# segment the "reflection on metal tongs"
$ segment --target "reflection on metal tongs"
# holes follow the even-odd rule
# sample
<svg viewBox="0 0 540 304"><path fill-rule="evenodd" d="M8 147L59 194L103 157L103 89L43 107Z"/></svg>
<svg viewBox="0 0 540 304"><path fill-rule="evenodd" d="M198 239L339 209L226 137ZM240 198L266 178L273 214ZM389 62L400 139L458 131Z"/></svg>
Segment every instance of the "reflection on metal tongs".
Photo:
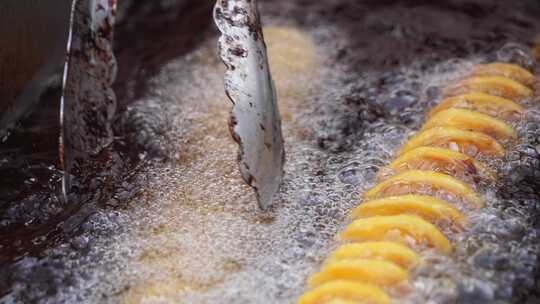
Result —
<svg viewBox="0 0 540 304"><path fill-rule="evenodd" d="M104 167L97 160L99 154L113 142L113 135L111 123L116 109L116 99L112 87L116 74L116 62L113 52L113 30L116 11L116 0L74 0L73 2L67 51L67 60L65 64L63 79L63 88L60 119L61 123L60 150L61 163L64 169L63 189L66 194L70 192L70 188L84 188L88 178L86 174L97 171L93 166Z"/></svg>
<svg viewBox="0 0 540 304"><path fill-rule="evenodd" d="M270 73L256 0L217 0L214 12L214 19L222 35L219 40L219 49L220 55L227 68L225 76L225 90L233 105L230 120L230 127L233 138L239 145L239 164L241 173L245 181L255 190L260 207L265 209L271 206L274 196L279 189L283 177L284 151L280 117L277 105L275 90Z"/></svg>
<svg viewBox="0 0 540 304"><path fill-rule="evenodd" d="M41 1L1 0L0 5L0 137L4 139L20 120L30 112L39 99L40 94L45 90L54 75L59 73L65 59L70 20L71 0L59 0L52 4L47 1Z"/></svg>
<svg viewBox="0 0 540 304"><path fill-rule="evenodd" d="M46 107L57 107L56 111L60 112L59 164L64 173L61 197L65 198L73 189L84 187L87 182L85 176L91 167L105 168L95 163L98 156L113 141L111 122L115 109L115 97L111 87L116 73L116 63L113 55L112 44L113 26L117 0L60 0L56 1L20 0L1 0L0 5L0 138L7 138L11 130L29 113L39 111L35 106L43 93L63 70L62 91L61 102L47 103Z"/></svg>

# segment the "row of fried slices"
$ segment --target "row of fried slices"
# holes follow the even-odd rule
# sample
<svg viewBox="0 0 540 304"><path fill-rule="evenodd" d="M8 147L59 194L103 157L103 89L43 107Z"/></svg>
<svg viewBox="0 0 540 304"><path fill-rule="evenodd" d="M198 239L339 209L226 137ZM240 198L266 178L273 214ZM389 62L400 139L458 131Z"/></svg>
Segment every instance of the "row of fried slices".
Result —
<svg viewBox="0 0 540 304"><path fill-rule="evenodd" d="M338 237L345 243L339 247L326 259L319 272L311 276L308 281L308 289L297 302L301 304L352 303L391 303L388 288L396 288L407 283L410 270L418 264L421 250L435 250L443 254L452 254L452 245L446 235L450 231L458 232L467 229L468 221L462 210L482 208L483 202L475 190L478 180L492 180L497 177L483 162L490 159L497 159L504 155L506 146L516 140L517 133L512 124L519 120L524 110L520 103L532 96L536 80L533 74L519 66L502 63L477 65L463 78L445 88L443 100L428 113L427 120L419 132L409 140L397 153L395 159L378 173L379 183L364 194L364 202L351 212L353 220Z"/></svg>

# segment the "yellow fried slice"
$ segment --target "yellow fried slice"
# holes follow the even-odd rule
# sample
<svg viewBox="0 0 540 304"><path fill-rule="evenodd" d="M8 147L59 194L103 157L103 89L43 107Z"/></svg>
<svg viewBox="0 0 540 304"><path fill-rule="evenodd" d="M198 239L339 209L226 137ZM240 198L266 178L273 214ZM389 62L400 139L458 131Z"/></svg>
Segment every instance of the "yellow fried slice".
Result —
<svg viewBox="0 0 540 304"><path fill-rule="evenodd" d="M515 129L504 121L488 115L464 109L451 108L439 112L433 116L423 125L422 130L424 130L436 127L454 127L460 129L469 130L483 133L491 136L497 139L513 139L517 138L517 133Z"/></svg>
<svg viewBox="0 0 540 304"><path fill-rule="evenodd" d="M336 249L326 260L325 263L328 263L339 260L366 259L378 259L392 262L406 269L409 269L418 264L419 258L417 254L407 247L398 243L381 241L379 242L374 242L352 243L345 244Z"/></svg>
<svg viewBox="0 0 540 304"><path fill-rule="evenodd" d="M447 149L437 147L421 146L408 151L403 154L382 169L379 175L387 175L389 172L395 174L413 169L430 170L449 174L455 176L477 175L478 174L490 179L495 179L495 174L479 162L465 154Z"/></svg>
<svg viewBox="0 0 540 304"><path fill-rule="evenodd" d="M299 299L297 303L300 304L321 304L332 303L333 298L361 304L390 304L391 301L389 296L380 288L372 285L359 282L346 281L340 280L323 284L303 294Z"/></svg>
<svg viewBox="0 0 540 304"><path fill-rule="evenodd" d="M411 215L395 215L393 216L376 216L368 218L360 219L354 221L340 234L340 238L344 240L357 241L378 241L390 239L394 239L397 241L407 243L406 237L410 237L414 239L417 244L426 244L439 250L445 253L449 253L452 249L449 241L435 226L417 216Z"/></svg>
<svg viewBox="0 0 540 304"><path fill-rule="evenodd" d="M447 98L443 100L429 112L428 117L431 117L441 111L451 108L463 108L473 110L482 113L500 118L509 121L513 121L518 120L524 110L522 106L509 99L483 93L470 93Z"/></svg>
<svg viewBox="0 0 540 304"><path fill-rule="evenodd" d="M530 97L533 95L533 91L529 88L509 78L498 76L475 76L473 77L467 78L457 82L457 83L448 87L444 92L445 96L452 96L462 94L477 92L490 94L514 100L514 101Z"/></svg>
<svg viewBox="0 0 540 304"><path fill-rule="evenodd" d="M312 288L327 282L338 280L343 280L359 282L371 284L381 287L385 287L394 285L407 279L408 275L407 271L392 262L372 259L356 259L354 260L338 260L325 264L319 272L312 275L308 280L308 286Z"/></svg>
<svg viewBox="0 0 540 304"><path fill-rule="evenodd" d="M465 199L474 207L478 208L483 206L483 202L467 184L449 175L432 171L410 170L394 176L376 185L364 194L364 198L369 200L386 196L390 196L398 194L406 194L404 193L395 193L395 189L405 187L410 189L408 190L415 190L415 187L424 186L429 186L433 191L444 190L457 196Z"/></svg>
<svg viewBox="0 0 540 304"><path fill-rule="evenodd" d="M536 81L535 77L532 73L518 65L505 63L492 63L488 64L479 64L474 67L473 74L477 76L501 76L509 78L531 88L533 87Z"/></svg>
<svg viewBox="0 0 540 304"><path fill-rule="evenodd" d="M394 215L405 214L412 214L417 215L430 222L448 221L457 223L460 226L465 226L467 222L463 214L448 202L430 196L422 195L403 195L384 198L365 202L356 207L352 212L353 218L362 218L374 216Z"/></svg>
<svg viewBox="0 0 540 304"><path fill-rule="evenodd" d="M464 130L451 127L437 127L425 130L418 133L413 137L402 147L397 155L401 155L408 151L421 146L427 146L446 147L452 150L458 151L474 157L477 153L481 153L490 156L500 157L504 155L504 149L495 139L488 135L482 133Z"/></svg>

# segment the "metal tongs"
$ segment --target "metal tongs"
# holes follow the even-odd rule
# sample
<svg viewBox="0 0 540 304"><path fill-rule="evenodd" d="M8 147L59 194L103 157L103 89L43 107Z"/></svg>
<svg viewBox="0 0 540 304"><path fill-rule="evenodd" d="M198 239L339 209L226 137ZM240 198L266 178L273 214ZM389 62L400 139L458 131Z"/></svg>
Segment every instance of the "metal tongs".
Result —
<svg viewBox="0 0 540 304"><path fill-rule="evenodd" d="M233 105L230 118L230 129L233 137L240 147L239 158L240 171L245 181L255 190L260 208L265 209L270 207L282 181L285 156L283 142L280 117L277 104L274 85L271 77L258 9L256 0L217 0L214 12L214 19L222 35L219 40L219 49L220 55L227 68L225 76L225 90Z"/></svg>
<svg viewBox="0 0 540 304"><path fill-rule="evenodd" d="M65 199L88 183L87 173L100 166L97 160L100 153L113 143L112 121L116 107L116 101L112 86L116 73L116 63L113 52L113 32L116 9L116 0L58 0L53 2L32 0L1 0L0 10L0 138L5 138L21 119L34 109L39 96L46 88L51 78L62 68L62 97L59 108L60 114L59 163L64 173L62 191ZM255 189L260 207L264 209L270 206L281 182L283 173L284 153L281 126L274 87L271 79L256 0L217 0L214 12L214 18L222 35L219 41L220 54L227 68L225 79L225 91L233 103L230 122L231 133L240 146L239 163L242 178Z"/></svg>

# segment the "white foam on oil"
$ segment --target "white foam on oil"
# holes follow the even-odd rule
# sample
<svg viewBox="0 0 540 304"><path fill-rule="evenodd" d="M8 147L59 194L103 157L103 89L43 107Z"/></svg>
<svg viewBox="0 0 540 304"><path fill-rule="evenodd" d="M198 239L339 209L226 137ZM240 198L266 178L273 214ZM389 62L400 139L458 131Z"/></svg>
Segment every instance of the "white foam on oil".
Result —
<svg viewBox="0 0 540 304"><path fill-rule="evenodd" d="M193 54L191 62L185 59L169 66L157 79L162 95L177 101L178 108L167 112L175 111L173 125L181 125L183 146L177 161L169 171L158 168L160 177L149 188L149 193L159 189L159 210L141 210L143 236L129 242L145 242L144 248L128 265L138 277L131 281L132 286L118 296L125 303L166 302L199 303L261 303L265 302L288 303L302 291L305 278L313 269L315 258L322 251L306 249L321 247L334 235L338 221L331 222L328 226L317 218L311 191L315 183L325 199L325 187L330 187L332 193L338 193L333 185L308 181L312 176L314 160L321 157L309 143L301 138L305 132L295 116L315 85L317 58L315 46L306 34L292 29L273 27L265 30L273 76L275 81L282 114L287 153L286 178L283 194L276 210L269 215L258 210L253 194L242 182L237 172L236 147L225 128L229 104L221 90L207 90L221 87L222 66L207 53L213 52L211 43ZM178 72L190 70L189 75L179 82ZM337 206L343 198L336 194L335 202ZM147 232L154 230L148 226L158 226L157 232ZM156 202L150 199L149 204L156 208Z"/></svg>

